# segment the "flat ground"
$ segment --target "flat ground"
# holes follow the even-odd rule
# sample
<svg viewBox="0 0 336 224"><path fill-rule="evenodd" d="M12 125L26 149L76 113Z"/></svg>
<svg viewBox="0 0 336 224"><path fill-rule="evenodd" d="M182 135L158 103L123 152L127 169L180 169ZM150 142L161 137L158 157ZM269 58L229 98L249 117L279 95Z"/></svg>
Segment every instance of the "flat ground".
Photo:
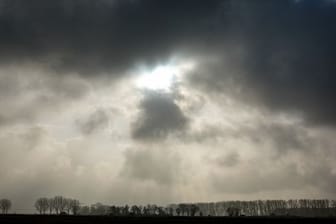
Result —
<svg viewBox="0 0 336 224"><path fill-rule="evenodd" d="M60 224L66 223L67 224L103 224L107 223L122 224L189 224L219 224L223 223L227 224L236 223L277 223L281 224L286 223L294 224L301 223L336 223L336 217L332 218L310 218L288 217L120 217L98 216L67 216L45 215L0 215L0 224L29 224L33 223Z"/></svg>

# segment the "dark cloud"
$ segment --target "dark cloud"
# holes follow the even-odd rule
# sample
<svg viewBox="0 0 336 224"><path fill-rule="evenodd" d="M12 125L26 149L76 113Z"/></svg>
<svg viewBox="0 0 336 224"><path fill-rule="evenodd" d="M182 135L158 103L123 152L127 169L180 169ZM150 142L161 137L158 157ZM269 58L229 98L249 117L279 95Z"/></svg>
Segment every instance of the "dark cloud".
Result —
<svg viewBox="0 0 336 224"><path fill-rule="evenodd" d="M90 134L91 134L99 130L103 129L107 127L109 123L109 117L107 113L103 110L102 109L98 109L90 115L87 119L83 120L79 120L76 122L80 129L82 133L87 135Z"/></svg>
<svg viewBox="0 0 336 224"><path fill-rule="evenodd" d="M208 29L206 25L213 22L207 18L216 11L220 1L211 1L206 4L202 1L170 1L160 2L151 0L145 1L114 1L98 0L73 1L65 0L48 2L41 0L34 0L30 2L19 0L10 1L2 0L0 14L0 46L1 52L0 56L2 63L16 63L30 61L44 64L60 72L74 71L83 74L97 75L99 73L112 73L117 74L138 62L156 62L169 56L172 52L186 43L190 43L196 40L201 28L202 32Z"/></svg>
<svg viewBox="0 0 336 224"><path fill-rule="evenodd" d="M222 47L220 52L216 51L212 52L217 56L217 61L204 64L202 69L193 76L194 82L207 87L206 90L234 94L249 103L256 103L264 105L273 110L287 111L303 115L311 124L334 125L336 121L335 117L336 105L333 98L336 93L336 81L335 77L336 67L334 61L336 49L334 42L336 35L336 30L334 25L336 21L335 7L331 6L324 1L303 1L299 4L294 4L294 1L260 1L256 2L246 1L235 1L231 6L230 25L227 33L229 42Z"/></svg>
<svg viewBox="0 0 336 224"><path fill-rule="evenodd" d="M140 113L137 119L133 125L133 129L132 136L136 139L141 140L145 140L157 141L161 140L165 138L170 134L182 132L187 128L188 122L188 118L184 114L180 107L176 103L174 100L174 95L169 93L160 92L154 91L147 91L144 93L144 97L140 104Z"/></svg>
<svg viewBox="0 0 336 224"><path fill-rule="evenodd" d="M200 82L211 90L224 91L232 90L245 98L251 99L272 109L302 113L308 121L314 124L335 124L336 107L333 101L336 89L336 81L334 75L336 68L334 61L336 49L333 43L336 38L336 31L334 25L336 18L335 8L330 1L261 1L253 2L244 0L238 1L192 1L188 0L176 1L108 1L102 0L70 1L66 0L49 2L38 0L28 2L21 0L2 0L0 6L0 56L2 64L17 64L29 61L54 69L59 73L75 72L94 76L101 73L119 75L139 62L154 63L167 59L173 54L187 51L195 57L205 58L209 55L216 55L218 65L208 64L193 77L194 82Z"/></svg>

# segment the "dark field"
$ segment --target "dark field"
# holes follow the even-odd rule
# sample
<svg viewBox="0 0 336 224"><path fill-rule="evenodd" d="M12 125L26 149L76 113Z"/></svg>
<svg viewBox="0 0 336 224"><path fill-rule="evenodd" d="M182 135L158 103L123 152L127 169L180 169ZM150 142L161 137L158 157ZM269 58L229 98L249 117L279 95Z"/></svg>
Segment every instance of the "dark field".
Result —
<svg viewBox="0 0 336 224"><path fill-rule="evenodd" d="M42 223L53 223L82 224L89 224L93 223L102 224L108 223L123 224L189 224L216 224L223 223L227 224L234 223L300 223L336 223L336 218L310 218L288 217L119 217L97 216L75 216L33 215L0 215L0 223L2 224L11 223L9 224Z"/></svg>

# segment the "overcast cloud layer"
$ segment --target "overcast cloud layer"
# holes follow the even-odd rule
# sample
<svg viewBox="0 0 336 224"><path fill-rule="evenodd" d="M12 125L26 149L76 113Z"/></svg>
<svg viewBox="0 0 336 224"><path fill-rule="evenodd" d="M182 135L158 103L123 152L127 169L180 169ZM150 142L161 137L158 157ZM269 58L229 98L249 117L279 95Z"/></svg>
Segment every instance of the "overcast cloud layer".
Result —
<svg viewBox="0 0 336 224"><path fill-rule="evenodd" d="M204 1L192 0L167 1L145 0L85 0L81 1L63 0L57 1L35 0L0 0L0 197L11 198L16 212L32 212L32 204L37 197L60 195L79 198L83 203L102 202L112 204L138 203L138 204L229 200L234 199L285 198L336 198L335 136L336 54L336 2L331 0L312 1L308 0L261 1L239 0ZM177 68L167 89L156 89L151 86L138 86L137 81L144 73L166 65Z"/></svg>

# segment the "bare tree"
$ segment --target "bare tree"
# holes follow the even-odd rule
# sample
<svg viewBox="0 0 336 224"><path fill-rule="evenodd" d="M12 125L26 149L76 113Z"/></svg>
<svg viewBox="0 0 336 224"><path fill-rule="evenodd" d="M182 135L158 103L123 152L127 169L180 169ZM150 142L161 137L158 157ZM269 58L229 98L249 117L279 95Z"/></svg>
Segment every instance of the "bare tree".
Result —
<svg viewBox="0 0 336 224"><path fill-rule="evenodd" d="M228 215L231 216L239 216L240 214L240 209L239 208L229 207L227 210Z"/></svg>
<svg viewBox="0 0 336 224"><path fill-rule="evenodd" d="M3 214L7 214L10 209L12 205L11 201L8 199L1 199L0 202L0 209L1 209Z"/></svg>
<svg viewBox="0 0 336 224"><path fill-rule="evenodd" d="M330 204L330 207L335 209L336 207L336 200L332 200Z"/></svg>
<svg viewBox="0 0 336 224"><path fill-rule="evenodd" d="M184 216L187 211L187 205L185 204L179 204L178 206L180 209L181 215Z"/></svg>
<svg viewBox="0 0 336 224"><path fill-rule="evenodd" d="M139 215L139 211L138 213L139 209L138 206L134 205L132 205L130 209L132 215Z"/></svg>
<svg viewBox="0 0 336 224"><path fill-rule="evenodd" d="M55 210L56 214L61 214L59 213L64 212L65 209L67 204L67 199L61 196L55 196L53 199L53 206Z"/></svg>
<svg viewBox="0 0 336 224"><path fill-rule="evenodd" d="M34 205L36 209L37 209L40 214L45 214L49 208L49 199L47 198L41 198L37 199Z"/></svg>
<svg viewBox="0 0 336 224"><path fill-rule="evenodd" d="M67 214L70 214L71 208L72 199L68 198L69 199L65 199L65 208L64 208L67 212Z"/></svg>
<svg viewBox="0 0 336 224"><path fill-rule="evenodd" d="M53 199L53 207L55 211L56 214L59 214L60 210L60 206L62 198L61 196L55 196Z"/></svg>
<svg viewBox="0 0 336 224"><path fill-rule="evenodd" d="M174 212L174 209L172 207L168 207L168 214L171 216L173 216Z"/></svg>
<svg viewBox="0 0 336 224"><path fill-rule="evenodd" d="M123 215L124 215L128 216L129 214L129 206L126 204L123 209Z"/></svg>
<svg viewBox="0 0 336 224"><path fill-rule="evenodd" d="M150 205L147 205L143 207L142 211L143 215L148 216L150 212L149 213L150 208L149 210Z"/></svg>
<svg viewBox="0 0 336 224"><path fill-rule="evenodd" d="M119 208L117 206L113 205L110 207L110 214L111 216L115 216L119 215Z"/></svg>
<svg viewBox="0 0 336 224"><path fill-rule="evenodd" d="M63 197L60 204L60 212L64 212L67 207L68 201L69 203L68 199L67 199Z"/></svg>
<svg viewBox="0 0 336 224"><path fill-rule="evenodd" d="M80 203L79 201L75 199L71 199L70 202L70 208L73 214L73 215L77 215L78 212L80 208Z"/></svg>
<svg viewBox="0 0 336 224"><path fill-rule="evenodd" d="M191 216L195 216L196 212L200 211L199 210L199 207L197 205L193 204L192 204L190 209L191 211Z"/></svg>
<svg viewBox="0 0 336 224"><path fill-rule="evenodd" d="M177 216L180 216L181 212L181 210L180 206L176 208L176 212Z"/></svg>
<svg viewBox="0 0 336 224"><path fill-rule="evenodd" d="M48 201L49 214L53 214L52 213L54 209L54 199L53 198L49 198Z"/></svg>

